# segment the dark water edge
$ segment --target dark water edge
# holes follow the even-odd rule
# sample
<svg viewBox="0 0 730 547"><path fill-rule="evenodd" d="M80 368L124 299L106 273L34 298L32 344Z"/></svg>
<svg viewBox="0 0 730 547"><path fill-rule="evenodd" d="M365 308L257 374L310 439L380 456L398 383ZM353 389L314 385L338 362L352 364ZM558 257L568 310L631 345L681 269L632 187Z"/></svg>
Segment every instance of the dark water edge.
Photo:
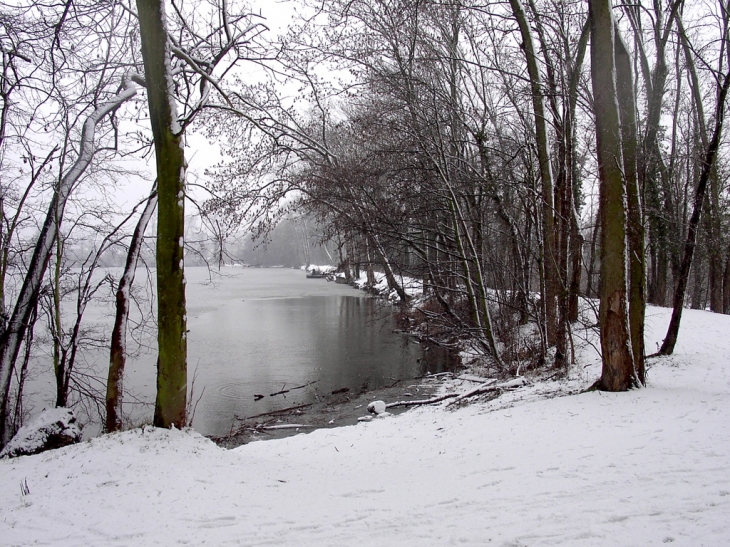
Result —
<svg viewBox="0 0 730 547"><path fill-rule="evenodd" d="M445 350L422 345L413 337L399 332L395 317L396 308L349 286L309 279L299 270L226 268L219 274L200 268L187 268L189 400L194 429L205 435L224 435L241 423L239 419L302 404L322 404L392 386L395 382L451 369L456 357ZM145 338L129 335L130 352L124 381L126 428L151 423L156 389L156 342L152 333ZM33 359L34 379L27 385L29 418L53 404L55 389L47 349L41 348ZM85 353L79 367L103 394L108 364L108 348L100 347ZM88 325L108 330L113 319L107 306L91 305L87 311ZM101 429L94 405L76 409L81 421L88 422L85 412L93 418L85 427L85 439L98 435Z"/></svg>
<svg viewBox="0 0 730 547"><path fill-rule="evenodd" d="M279 439L295 435L310 433L319 429L358 425L367 428L367 423L360 424L360 418L368 416L376 420L389 418L374 418L367 412L367 404L378 399L388 403L399 401L414 401L428 399L435 395L446 375L441 373L433 376L394 381L392 385L359 393L344 393L333 395L319 402L305 405L237 421L228 434L209 437L219 446L230 449L254 441ZM387 410L391 414L395 416L416 407L398 407Z"/></svg>
<svg viewBox="0 0 730 547"><path fill-rule="evenodd" d="M228 367L216 366L199 375L207 389L196 410L194 427L204 434L221 435L230 431L237 421L251 416L300 405L325 403L338 395L354 396L393 385L396 381L442 372L454 367L455 356L446 350L423 345L410 336L397 332L393 308L372 297L335 297L304 297L296 300L284 299L256 304L256 314L251 310L240 314L257 319L256 335L252 337L225 333L225 340L237 339L235 344L228 343L224 353L245 356L246 366L237 371ZM275 316L273 334L270 328L258 329L268 316ZM209 359L216 360L216 348L210 348ZM206 336L207 344L216 339L215 334L210 333ZM238 325L233 330L247 330L250 326ZM216 330L221 331L218 322L214 322ZM191 346L196 338L191 334Z"/></svg>

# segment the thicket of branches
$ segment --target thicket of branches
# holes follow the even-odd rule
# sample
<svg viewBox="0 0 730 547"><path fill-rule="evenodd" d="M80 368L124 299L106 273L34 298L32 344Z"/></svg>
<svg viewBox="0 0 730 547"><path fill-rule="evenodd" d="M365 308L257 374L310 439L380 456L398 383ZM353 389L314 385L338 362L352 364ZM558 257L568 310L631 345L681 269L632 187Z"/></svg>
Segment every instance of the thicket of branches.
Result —
<svg viewBox="0 0 730 547"><path fill-rule="evenodd" d="M213 173L217 189L233 209L294 190L298 198L292 207L315 215L342 248L342 269L373 266L384 272L392 289L406 302L403 278L421 279L426 297L418 310L424 333L444 343L469 344L490 355L496 367L513 370L529 355L534 366L545 362L563 367L571 358L571 325L579 319L578 296L599 297L602 252L614 253L601 240L601 210L625 212L623 235L606 235L608 243L617 238L625 251L626 321L631 323L635 384L643 383L643 325L645 304L674 305L679 316L684 305L730 313L730 242L728 238L726 146L722 137L723 91L729 64L727 2L667 0L618 4L605 13L609 54L604 60L619 108L622 149L610 161L618 164L623 187L603 204L599 199L599 159L596 144L597 107L591 78L592 34L588 10L603 2L536 0L493 2L406 0L350 0L310 4L307 18L290 32L279 70L269 82L243 88L235 97L247 111L245 130L216 125L215 136L228 138L231 160ZM669 333L662 352L671 353L677 332ZM285 75L291 101L282 100L281 74Z"/></svg>
<svg viewBox="0 0 730 547"><path fill-rule="evenodd" d="M242 225L263 236L289 211L317 226L338 247L340 266L349 278L357 269L380 270L402 303L411 303L405 280L417 279L425 293L411 313L423 335L439 343L477 349L502 373L543 364L564 368L572 359L572 331L580 317L579 296L597 298L605 365L612 347L625 370L611 386L604 368L603 389L622 389L644 383L643 323L646 303L675 306L672 324L660 353L672 353L684 305L730 313L727 145L722 133L730 75L728 0L641 0L613 5L607 0L513 0L486 3L467 0L340 0L298 3L302 15L281 39L266 39L264 22L246 7L223 0L168 2L160 36L167 125L166 132L151 135L136 2L98 1L2 3L0 19L0 444L23 421L23 386L29 360L38 347L50 347L59 406L95 400L110 429L121 427L121 392L131 285L146 226L158 198L165 222L158 222L158 257L178 256L186 191L194 185L208 193L195 207L212 239L219 265L225 260L225 243ZM131 210L120 212L113 190L134 173L121 158L145 158L166 138L179 150L186 132L195 130L220 144L224 160L198 181L185 180L184 155L171 173L175 190L164 182ZM109 345L108 334L89 330L83 316L90 301L103 295L118 302L108 384L78 367L84 349ZM167 259L177 287L176 328L185 333L181 261ZM128 265L120 281L94 273L112 255ZM185 344L171 361L178 383L184 386ZM184 406L177 401L171 424L184 419ZM165 3L144 1L155 10Z"/></svg>
<svg viewBox="0 0 730 547"><path fill-rule="evenodd" d="M127 0L104 2L69 0L62 2L16 2L0 4L0 52L3 56L0 77L0 445L5 443L26 417L24 389L33 358L51 363L56 385L55 405L82 407L91 419L121 408L123 364L128 351L125 343L130 310L135 307L134 271L144 244L144 233L157 201L157 190L125 211L127 183L147 179L145 194L156 184L142 163L154 150L146 98L148 87L142 55L137 3ZM267 55L259 37L265 28L245 4L223 0L191 2L171 1L162 25L167 104L171 109L173 138L180 142L201 111L217 102L225 75L242 60L255 61ZM87 321L86 312L92 302L117 306L116 322L105 327L99 316ZM86 363L88 351L110 350L112 370L108 376L99 363ZM160 208L172 202L181 213L187 192L183 189L160 199ZM99 269L103 264L127 262L127 271L118 279ZM150 312L137 304L136 328L150 328ZM112 430L122 425L120 412L106 420ZM173 237L172 245L182 258L181 237ZM185 170L177 168L174 173L184 184ZM174 364L184 372L185 358ZM176 315L185 316L184 302ZM148 293L144 306L149 307L152 299ZM182 260L174 260L181 273Z"/></svg>

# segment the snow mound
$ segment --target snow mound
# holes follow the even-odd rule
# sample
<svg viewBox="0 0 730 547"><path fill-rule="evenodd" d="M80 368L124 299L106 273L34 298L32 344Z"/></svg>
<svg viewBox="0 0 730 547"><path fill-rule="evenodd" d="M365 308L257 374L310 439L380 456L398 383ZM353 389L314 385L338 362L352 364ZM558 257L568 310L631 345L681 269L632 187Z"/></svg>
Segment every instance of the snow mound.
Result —
<svg viewBox="0 0 730 547"><path fill-rule="evenodd" d="M383 414L386 410L386 403L380 400L375 401L371 402L367 405L367 409L370 413L378 415Z"/></svg>
<svg viewBox="0 0 730 547"><path fill-rule="evenodd" d="M23 426L0 453L0 458L10 458L25 455L30 455L80 442L82 437L81 427L78 423L74 414L69 408L54 408L45 410L27 425Z"/></svg>

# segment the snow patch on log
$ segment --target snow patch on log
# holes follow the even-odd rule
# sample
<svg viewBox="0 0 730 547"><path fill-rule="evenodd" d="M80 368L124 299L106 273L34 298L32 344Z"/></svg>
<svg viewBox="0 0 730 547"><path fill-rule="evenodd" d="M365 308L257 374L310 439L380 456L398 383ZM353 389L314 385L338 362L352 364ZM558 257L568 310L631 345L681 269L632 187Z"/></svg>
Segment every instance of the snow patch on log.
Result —
<svg viewBox="0 0 730 547"><path fill-rule="evenodd" d="M25 455L30 455L80 442L82 437L81 428L72 410L65 408L54 408L45 410L27 425L23 426L0 453L0 458L10 458Z"/></svg>
<svg viewBox="0 0 730 547"><path fill-rule="evenodd" d="M386 403L380 400L376 400L369 403L367 407L368 412L372 414L378 415L384 413L386 410Z"/></svg>

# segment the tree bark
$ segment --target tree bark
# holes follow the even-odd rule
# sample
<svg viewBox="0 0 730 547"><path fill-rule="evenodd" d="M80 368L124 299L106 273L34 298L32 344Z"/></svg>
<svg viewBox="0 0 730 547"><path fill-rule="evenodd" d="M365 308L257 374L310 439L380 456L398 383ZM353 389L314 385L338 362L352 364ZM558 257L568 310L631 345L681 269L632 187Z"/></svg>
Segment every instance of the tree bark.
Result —
<svg viewBox="0 0 730 547"><path fill-rule="evenodd" d="M580 37L574 63L571 69L569 82L568 113L568 130L566 128L568 148L567 152L568 166L568 172L570 176L572 197L572 205L570 213L570 239L571 243L570 252L571 267L568 306L568 321L572 323L579 320L579 297L580 293L584 238L581 233L578 210L578 195L580 186L579 171L577 166L575 149L576 141L575 123L578 85L590 34L590 21L587 19Z"/></svg>
<svg viewBox="0 0 730 547"><path fill-rule="evenodd" d="M730 248L728 248L725 253L724 262L724 266L722 284L723 282L723 314L730 314Z"/></svg>
<svg viewBox="0 0 730 547"><path fill-rule="evenodd" d="M158 336L157 393L153 424L159 427L182 427L186 425L187 376L187 338L184 269L184 231L185 163L181 131L178 123L173 87L170 48L166 28L166 18L163 0L137 0L142 51L147 85L150 119L155 147L159 197L156 264L157 268Z"/></svg>
<svg viewBox="0 0 730 547"><path fill-rule="evenodd" d="M553 345L557 337L558 316L557 318L558 268L555 252L556 248L555 235L553 181L549 151L548 138L541 80L532 35L521 0L509 0L512 10L519 27L531 86L531 95L535 121L536 141L541 180L542 208L542 234L544 242L544 282L545 286L544 303L547 338L548 345Z"/></svg>
<svg viewBox="0 0 730 547"><path fill-rule="evenodd" d="M588 0L591 17L591 69L596 125L600 188L601 228L601 266L599 318L602 355L602 374L598 384L599 388L608 391L624 391L636 385L628 313L627 282L626 216L627 204L626 189L622 171L623 165L620 120L616 84L616 68L614 54L614 25L610 0Z"/></svg>
<svg viewBox="0 0 730 547"><path fill-rule="evenodd" d="M639 382L645 385L645 365L644 328L646 303L644 233L642 207L638 182L637 163L638 151L636 121L635 93L633 79L631 57L617 29L615 29L615 58L617 74L617 86L618 100L620 107L623 166L627 198L627 238L629 257L629 318L634 366Z"/></svg>
<svg viewBox="0 0 730 547"><path fill-rule="evenodd" d="M106 432L122 430L123 378L126 361L126 337L129 312L129 295L135 278L136 270L146 228L157 204L157 189L155 184L136 226L130 242L123 274L119 282L116 294L116 311L110 346L110 361L106 391Z"/></svg>

